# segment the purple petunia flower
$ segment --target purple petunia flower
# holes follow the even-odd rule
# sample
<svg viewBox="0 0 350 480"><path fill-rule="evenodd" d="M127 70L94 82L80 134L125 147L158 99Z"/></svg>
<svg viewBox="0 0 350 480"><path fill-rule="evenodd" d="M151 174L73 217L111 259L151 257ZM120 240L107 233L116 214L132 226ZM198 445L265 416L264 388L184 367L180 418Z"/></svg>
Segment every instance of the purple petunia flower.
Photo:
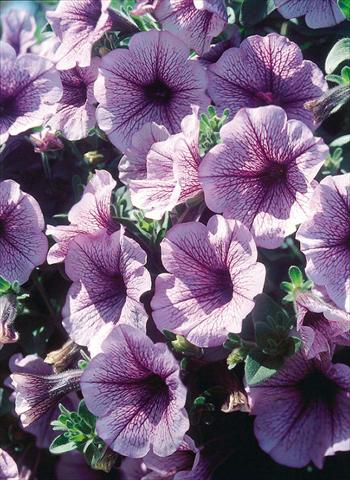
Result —
<svg viewBox="0 0 350 480"><path fill-rule="evenodd" d="M322 180L316 189L310 203L308 220L302 224L297 233L296 238L301 242L301 249L307 259L306 272L310 279L318 286L324 286L331 300L341 309L350 312L350 173L333 177L329 176Z"/></svg>
<svg viewBox="0 0 350 480"><path fill-rule="evenodd" d="M286 361L281 369L270 379L256 386L247 388L252 414L256 416L254 427L255 434L261 448L266 452L277 462L288 466L297 468L305 467L311 460L318 468L322 468L324 456L333 454L338 451L350 451L350 411L349 407L350 385L350 367L343 364L332 364L329 358L322 361L312 360L307 360L302 353L298 353Z"/></svg>
<svg viewBox="0 0 350 480"><path fill-rule="evenodd" d="M90 180L86 186L81 200L72 207L68 214L68 219L71 225L54 226L48 225L46 233L52 236L57 243L49 249L47 261L51 264L63 261L67 255L70 243L77 235L84 234L95 233L102 229L106 229L107 233L112 233L118 230L119 226L115 220L111 217L111 195L116 183L108 171L102 170L96 170L95 174Z"/></svg>
<svg viewBox="0 0 350 480"><path fill-rule="evenodd" d="M1 81L0 86L0 144L4 143L10 135L14 136L31 128L39 126L55 111L56 105L62 95L62 87L58 72L54 68L52 62L33 54L26 54L16 57L16 51L9 45L1 40L0 46Z"/></svg>
<svg viewBox="0 0 350 480"><path fill-rule="evenodd" d="M314 137L312 132L301 122L294 120L287 120L287 115L281 107L267 106L253 109L243 109L238 112L233 120L223 126L220 133L222 142L211 149L202 160L199 170L199 179L203 187L206 203L212 211L222 213L226 217L241 220L252 232L259 247L276 248L282 244L284 238L295 231L296 225L305 220L309 201L313 192L314 179L328 153L328 148L320 138Z"/></svg>
<svg viewBox="0 0 350 480"><path fill-rule="evenodd" d="M313 29L333 26L345 20L345 17L338 5L336 0L274 0L276 6L283 17L289 19L299 17L305 15L305 21L308 26Z"/></svg>
<svg viewBox="0 0 350 480"><path fill-rule="evenodd" d="M74 68L77 64L80 67L88 67L91 62L91 52L93 44L99 40L104 34L110 30L120 31L124 33L133 33L138 31L137 27L126 18L119 13L109 8L111 0L61 0L58 5L55 11L47 12L46 16L54 32L61 42L60 47L56 50L57 68L63 70Z"/></svg>
<svg viewBox="0 0 350 480"><path fill-rule="evenodd" d="M61 131L68 140L75 141L87 137L89 130L95 126L96 121L95 114L96 106L94 105L96 102L93 92L93 86L97 76L100 59L93 58L89 67L84 68L76 67L72 69L61 71L60 73L63 89L63 95L58 104L57 110L54 116L50 118L47 124L55 131Z"/></svg>
<svg viewBox="0 0 350 480"><path fill-rule="evenodd" d="M21 284L25 283L28 279L33 269L45 261L48 245L47 239L42 231L44 228L44 219L39 205L34 198L30 195L21 191L18 183L11 180L6 180L0 183L0 275L10 282L17 281Z"/></svg>
<svg viewBox="0 0 350 480"><path fill-rule="evenodd" d="M34 147L34 151L38 153L44 153L44 152L61 150L64 148L64 144L56 134L52 133L48 127L45 127L41 132L34 134L30 135L30 140Z"/></svg>
<svg viewBox="0 0 350 480"><path fill-rule="evenodd" d="M162 262L169 273L159 275L156 280L155 294L151 302L154 320L159 330L166 329L184 336L191 342L198 346L209 347L222 344L229 332L241 332L242 321L254 306L253 298L262 291L265 278L265 267L257 261L257 253L254 241L248 229L239 222L225 219L217 214L209 220L207 227L200 223L192 222L176 225L169 230L161 245L162 251Z"/></svg>
<svg viewBox="0 0 350 480"><path fill-rule="evenodd" d="M173 454L180 445L189 426L187 414L184 408L186 399L186 390L180 380L178 364L165 344L161 343L154 344L143 332L128 325L121 325L114 328L102 345L102 353L93 358L84 372L81 381L81 387L88 409L98 417L96 427L98 434L115 452L138 459L144 456L152 449L156 455L165 456Z"/></svg>
<svg viewBox="0 0 350 480"><path fill-rule="evenodd" d="M308 358L318 357L321 352L332 352L333 345L350 345L350 315L336 308L335 305L325 301L317 295L311 292L300 292L297 296L295 305L297 316L297 328L303 342L303 348L307 357Z"/></svg>
<svg viewBox="0 0 350 480"><path fill-rule="evenodd" d="M24 10L11 9L2 15L1 16L2 33L1 40L7 43L12 47L13 47L17 55L25 53L36 43L35 33L36 25L34 17Z"/></svg>
<svg viewBox="0 0 350 480"><path fill-rule="evenodd" d="M198 60L203 66L207 67L212 64L218 61L221 57L224 52L229 49L233 47L239 47L241 42L241 38L239 28L235 25L231 25L227 30L227 38L211 46L209 50L204 54L199 57Z"/></svg>
<svg viewBox="0 0 350 480"><path fill-rule="evenodd" d="M101 231L94 235L80 235L70 244L65 263L65 269L66 273L73 283L68 292L66 302L63 308L63 324L72 339L80 345L89 345L92 340L101 342L116 323L130 324L141 329L145 329L147 315L140 301L141 295L151 289L150 275L144 266L146 262L146 254L135 241L125 236L123 228L109 236L105 231Z"/></svg>
<svg viewBox="0 0 350 480"><path fill-rule="evenodd" d="M230 109L231 119L240 108L273 105L282 107L286 112L289 119L301 120L311 128L315 128L312 112L303 106L307 102L319 98L327 88L327 84L321 70L312 62L303 59L301 51L297 45L286 38L275 33L271 33L265 37L254 35L244 40L239 48L232 48L226 51L215 64L211 65L208 69L209 82L208 87L208 93L221 112L225 107Z"/></svg>
<svg viewBox="0 0 350 480"><path fill-rule="evenodd" d="M0 447L0 480L20 480L18 468L16 463L12 457L4 450L3 451Z"/></svg>
<svg viewBox="0 0 350 480"><path fill-rule="evenodd" d="M201 108L206 108L210 102L205 93L207 82L205 71L198 62L188 59L189 50L182 42L170 33L152 30L134 35L129 44L129 49L118 49L114 50L103 57L99 75L95 85L95 96L100 104L97 109L97 120L99 127L107 133L112 143L123 152L130 146L133 134L137 132L146 122L155 122L166 127L171 134L179 131L181 122L184 116L191 113L191 105L197 105Z"/></svg>
<svg viewBox="0 0 350 480"><path fill-rule="evenodd" d="M78 397L73 391L78 385L81 371L76 371L75 378L73 371L58 375L53 375L53 368L36 355L29 355L23 358L22 354L15 354L10 358L9 366L12 373L10 379L6 382L8 386L14 390L12 397L16 404L15 408L17 415L20 415L22 425L25 430L36 436L36 445L40 448L48 448L52 441L58 435L53 430L50 424L53 420L57 420L60 412L57 404L61 403L67 408L71 410L75 410L78 404Z"/></svg>

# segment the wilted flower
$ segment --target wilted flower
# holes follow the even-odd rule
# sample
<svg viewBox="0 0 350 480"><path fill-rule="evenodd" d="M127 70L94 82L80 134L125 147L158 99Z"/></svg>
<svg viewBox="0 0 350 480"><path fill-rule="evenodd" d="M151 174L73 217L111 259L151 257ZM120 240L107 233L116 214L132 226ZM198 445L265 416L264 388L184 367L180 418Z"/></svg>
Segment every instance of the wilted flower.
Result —
<svg viewBox="0 0 350 480"><path fill-rule="evenodd" d="M317 99L327 88L327 84L321 71L312 61L303 60L302 53L298 46L287 38L272 32L265 37L255 35L249 37L242 42L239 48L232 48L226 51L215 64L208 67L208 75L209 79L208 92L217 107L221 111L228 107L232 118L240 108L270 105L280 106L286 111L288 118L300 120L313 129L315 128L313 114L304 107L305 102Z"/></svg>
<svg viewBox="0 0 350 480"><path fill-rule="evenodd" d="M207 227L200 223L192 222L176 225L168 231L162 243L162 262L169 273L159 275L156 280L155 293L151 303L155 322L159 330L166 329L184 336L195 345L206 347L221 345L229 332L240 332L243 320L254 307L253 297L262 292L265 276L265 267L257 261L257 253L254 241L248 229L238 222L216 215L209 220Z"/></svg>
<svg viewBox="0 0 350 480"><path fill-rule="evenodd" d="M212 210L219 213L223 212L224 216L242 221L252 232L258 246L269 248L278 248L282 243L284 238L295 231L296 225L304 221L307 215L308 203L313 193L314 179L328 153L328 148L320 138L314 137L311 131L301 122L294 120L287 120L287 115L281 107L268 106L252 109L241 109L231 121L223 126L220 132L222 143L215 146L207 153L200 165L199 178L204 190L206 204Z"/></svg>
<svg viewBox="0 0 350 480"><path fill-rule="evenodd" d="M0 449L0 479L3 480L20 480L18 468L16 463L12 457L4 450Z"/></svg>
<svg viewBox="0 0 350 480"><path fill-rule="evenodd" d="M345 20L345 17L340 9L336 0L309 0L305 1L287 0L274 0L276 6L281 14L288 19L299 17L305 15L305 21L308 26L313 29L333 26Z"/></svg>
<svg viewBox="0 0 350 480"><path fill-rule="evenodd" d="M285 362L284 366L270 379L247 389L251 407L251 413L256 416L254 426L254 431L260 446L267 453L277 462L290 467L300 468L306 466L311 460L318 468L322 468L325 455L331 455L338 451L350 451L350 411L349 407L350 385L350 367L343 364L332 364L329 358L322 361L307 360L302 353L297 353Z"/></svg>
<svg viewBox="0 0 350 480"><path fill-rule="evenodd" d="M49 11L46 15L49 22L54 32L61 42L60 47L56 50L57 68L63 70L73 68L77 65L80 67L88 67L91 62L91 52L93 44L99 40L104 34L110 30L114 30L125 33L133 33L138 30L136 26L119 13L109 8L111 0L65 0L61 0L58 5L55 11Z"/></svg>
<svg viewBox="0 0 350 480"><path fill-rule="evenodd" d="M84 234L95 233L102 229L106 229L108 233L112 233L120 227L111 215L111 195L116 183L108 171L102 170L96 170L95 174L90 180L86 186L81 200L72 207L68 214L69 225L54 226L48 225L46 231L47 235L51 235L57 243L50 248L47 259L48 263L51 264L63 261L68 251L70 243L77 235Z"/></svg>
<svg viewBox="0 0 350 480"><path fill-rule="evenodd" d="M0 46L1 81L0 94L0 144L4 143L10 135L17 135L31 128L39 126L55 111L56 105L62 95L62 87L59 75L50 61L33 54L26 54L16 57L15 49L1 40Z"/></svg>
<svg viewBox="0 0 350 480"><path fill-rule="evenodd" d="M102 352L90 361L81 379L81 387L88 409L98 417L96 427L98 435L115 451L121 454L137 458L144 457L152 448L155 455L166 456L175 452L189 427L189 423L185 409L186 391L179 378L179 366L165 344L161 343L154 344L143 332L128 325L121 325L114 328L102 345Z"/></svg>
<svg viewBox="0 0 350 480"><path fill-rule="evenodd" d="M12 180L6 180L0 183L0 275L10 282L17 281L21 284L25 283L28 279L33 269L45 261L48 245L46 237L42 231L44 228L44 219L39 206L35 199L30 195L21 191L18 183Z"/></svg>
<svg viewBox="0 0 350 480"><path fill-rule="evenodd" d="M78 397L72 392L78 388L81 370L66 372L59 375L53 375L53 371L52 367L44 362L41 358L36 355L29 355L23 358L22 354L16 354L11 357L9 364L12 374L8 386L14 390L13 398L15 401L15 408L16 412L20 417L23 429L35 435L36 439L36 443L39 448L47 448L56 436L50 424L52 421L57 419L60 413L58 406L61 402L66 408L74 410L77 406L78 402Z"/></svg>
<svg viewBox="0 0 350 480"><path fill-rule="evenodd" d="M206 77L204 70L198 62L188 59L189 50L183 43L169 32L152 30L134 35L129 44L129 49L116 49L103 57L99 75L95 85L95 96L100 104L97 109L97 120L99 127L107 133L112 143L123 152L130 146L133 134L137 132L146 122L155 122L166 127L171 134L179 131L181 122L184 116L191 113L191 104L204 108L209 104L209 98L205 95Z"/></svg>
<svg viewBox="0 0 350 480"><path fill-rule="evenodd" d="M68 292L66 302L63 308L63 324L72 339L80 345L89 345L96 335L100 343L111 328L118 323L130 324L145 330L147 315L140 301L141 295L151 289L151 281L149 273L144 266L146 262L146 254L135 241L125 236L124 229L109 235L104 230L96 234L78 236L70 245L65 264L66 273L73 283Z"/></svg>
<svg viewBox="0 0 350 480"><path fill-rule="evenodd" d="M14 327L14 322L16 317L17 309L16 300L16 296L12 293L4 295L0 295L0 350L4 344L17 342L19 336L17 332Z"/></svg>
<svg viewBox="0 0 350 480"><path fill-rule="evenodd" d="M55 131L61 131L68 140L75 141L87 137L89 130L94 127L96 122L95 115L96 106L94 105L96 102L93 92L93 86L98 74L99 59L95 58L91 60L91 65L85 68L77 67L59 72L63 88L63 94L61 99L58 103L56 114L51 117L47 123Z"/></svg>
<svg viewBox="0 0 350 480"><path fill-rule="evenodd" d="M20 10L15 8L9 10L1 16L2 35L1 40L8 43L12 47L13 47L17 55L25 53L36 43L35 33L36 25L34 17L24 10Z"/></svg>
<svg viewBox="0 0 350 480"><path fill-rule="evenodd" d="M51 132L50 128L46 127L40 132L32 135L31 134L30 139L34 147L34 151L38 153L44 153L50 151L62 150L65 146L57 135Z"/></svg>
<svg viewBox="0 0 350 480"><path fill-rule="evenodd" d="M310 279L318 286L324 286L331 300L341 309L350 312L350 173L337 176L328 176L318 185L311 200L308 218L300 227L296 237L301 242L301 249L307 259L306 272Z"/></svg>

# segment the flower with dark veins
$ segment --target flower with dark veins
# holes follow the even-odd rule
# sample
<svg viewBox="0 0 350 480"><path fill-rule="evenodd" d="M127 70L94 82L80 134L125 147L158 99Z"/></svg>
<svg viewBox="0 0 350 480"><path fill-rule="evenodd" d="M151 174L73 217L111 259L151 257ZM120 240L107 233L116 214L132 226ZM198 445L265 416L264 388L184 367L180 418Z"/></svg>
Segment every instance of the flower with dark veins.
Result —
<svg viewBox="0 0 350 480"><path fill-rule="evenodd" d="M36 27L36 23L34 17L24 10L20 10L15 8L9 10L1 15L1 19L2 33L1 40L7 43L13 47L17 55L25 53L36 43L35 33Z"/></svg>
<svg viewBox="0 0 350 480"><path fill-rule="evenodd" d="M320 28L330 27L338 24L345 20L345 16L344 15L339 7L337 0L274 0L277 8L283 17L290 19L303 16L305 15L305 21L308 27L315 29Z"/></svg>
<svg viewBox="0 0 350 480"><path fill-rule="evenodd" d="M18 468L16 463L12 457L4 450L0 449L0 480L20 480Z"/></svg>

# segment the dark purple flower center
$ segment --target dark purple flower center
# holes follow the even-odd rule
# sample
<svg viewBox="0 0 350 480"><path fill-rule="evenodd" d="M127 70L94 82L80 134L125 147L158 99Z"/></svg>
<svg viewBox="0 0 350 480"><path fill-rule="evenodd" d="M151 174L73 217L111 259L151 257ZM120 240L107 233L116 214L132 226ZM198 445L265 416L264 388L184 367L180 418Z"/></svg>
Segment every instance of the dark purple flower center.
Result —
<svg viewBox="0 0 350 480"><path fill-rule="evenodd" d="M314 327L322 320L323 314L321 313L317 313L308 311L305 315L305 316L303 320L303 325L306 326L314 326Z"/></svg>
<svg viewBox="0 0 350 480"><path fill-rule="evenodd" d="M315 370L311 372L300 381L298 382L297 387L302 396L305 403L307 405L316 401L320 401L324 402L327 406L332 407L334 404L337 394L339 390L339 386L333 381L326 376L319 370Z"/></svg>
<svg viewBox="0 0 350 480"><path fill-rule="evenodd" d="M0 102L0 115L2 115L7 114L11 107L14 101L15 100L11 97L3 99Z"/></svg>
<svg viewBox="0 0 350 480"><path fill-rule="evenodd" d="M126 297L127 289L122 275L118 274L116 274L112 276L112 280L118 291L118 293Z"/></svg>
<svg viewBox="0 0 350 480"><path fill-rule="evenodd" d="M5 234L5 225L6 225L4 220L0 218L0 237L3 237Z"/></svg>
<svg viewBox="0 0 350 480"><path fill-rule="evenodd" d="M150 397L161 394L167 394L168 390L168 387L166 383L163 378L156 374L151 374L150 376L146 378L145 383L147 391Z"/></svg>
<svg viewBox="0 0 350 480"><path fill-rule="evenodd" d="M255 92L255 97L260 101L261 105L261 106L274 104L277 105L279 104L278 98L275 97L277 96L273 93L275 92L266 91L268 92Z"/></svg>
<svg viewBox="0 0 350 480"><path fill-rule="evenodd" d="M225 270L221 270L223 271L219 271L215 272L216 278L217 279L216 284L217 288L220 293L220 298L222 299L222 303L223 305L227 303L232 300L233 292L233 285L229 271Z"/></svg>
<svg viewBox="0 0 350 480"><path fill-rule="evenodd" d="M350 250L350 231L349 233L345 239L344 243L348 250Z"/></svg>
<svg viewBox="0 0 350 480"><path fill-rule="evenodd" d="M266 169L259 173L259 177L263 183L267 186L269 186L278 183L283 180L285 179L287 172L288 168L286 164L283 164L275 162L271 164L266 168Z"/></svg>
<svg viewBox="0 0 350 480"><path fill-rule="evenodd" d="M172 96L172 92L170 88L161 80L158 79L153 82L149 84L143 86L144 93L146 98L150 101L160 104L167 104L171 100Z"/></svg>

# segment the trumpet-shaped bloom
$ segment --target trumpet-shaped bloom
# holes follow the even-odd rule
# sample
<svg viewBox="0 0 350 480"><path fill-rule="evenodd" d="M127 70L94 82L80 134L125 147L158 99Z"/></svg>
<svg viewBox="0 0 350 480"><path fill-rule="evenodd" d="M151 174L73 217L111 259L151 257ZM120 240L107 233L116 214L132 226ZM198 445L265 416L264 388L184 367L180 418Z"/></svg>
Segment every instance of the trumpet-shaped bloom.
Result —
<svg viewBox="0 0 350 480"><path fill-rule="evenodd" d="M345 20L345 17L338 5L337 0L275 0L275 4L281 14L284 17L288 19L299 17L305 15L305 21L308 26L313 29L333 26Z"/></svg>
<svg viewBox="0 0 350 480"><path fill-rule="evenodd" d="M156 455L165 456L173 454L180 445L190 425L184 408L186 399L186 390L180 379L178 364L165 344L161 343L154 344L143 332L128 325L121 325L114 328L102 345L102 352L92 359L83 374L81 381L82 392L89 410L98 417L96 427L98 434L115 452L138 459L144 456L152 449Z"/></svg>
<svg viewBox="0 0 350 480"><path fill-rule="evenodd" d="M206 205L215 212L223 213L225 217L238 219L251 230L258 246L269 248L277 248L282 244L284 237L294 232L298 224L305 220L309 201L313 192L314 179L328 153L328 148L320 138L314 137L312 132L301 122L294 120L287 120L287 115L281 107L268 106L252 109L243 109L237 113L234 119L222 127L220 134L222 142L211 149L200 164L199 178L204 190Z"/></svg>
<svg viewBox="0 0 350 480"><path fill-rule="evenodd" d="M62 87L59 75L50 61L33 54L26 54L16 57L16 51L8 44L1 40L0 46L1 81L0 86L0 145L6 141L10 135L14 136L31 128L42 125L47 118L54 113L56 106L62 95Z"/></svg>
<svg viewBox="0 0 350 480"><path fill-rule="evenodd" d="M283 36L273 33L263 37L257 35L251 36L242 42L239 48L232 48L226 51L217 62L208 68L208 75L209 79L208 92L214 102L221 112L225 107L230 109L231 119L240 108L273 105L280 106L286 111L288 118L300 120L313 129L315 126L312 112L304 107L305 102L319 98L328 87L321 71L314 63L303 59L301 51L297 45Z"/></svg>
<svg viewBox="0 0 350 480"><path fill-rule="evenodd" d="M54 116L47 122L54 131L60 130L67 139L74 141L87 137L89 130L95 126L96 118L95 119L96 101L93 92L93 86L98 74L99 59L93 58L89 67L83 68L78 67L60 72L63 89L63 95L58 104L57 110Z"/></svg>
<svg viewBox="0 0 350 480"><path fill-rule="evenodd" d="M7 43L13 47L17 55L25 53L36 43L35 33L36 25L34 17L24 10L11 9L1 16L2 33L1 40Z"/></svg>
<svg viewBox="0 0 350 480"><path fill-rule="evenodd" d="M202 108L207 108L210 99L204 94L207 83L205 71L199 63L188 59L189 50L182 42L169 32L153 30L134 35L130 41L128 49L118 49L114 50L103 57L99 75L95 85L95 96L100 104L97 109L97 121L100 128L105 131L113 144L123 152L131 145L132 137L145 123L155 122L166 127L171 134L179 131L181 122L184 116L191 113L191 105L197 105Z"/></svg>
<svg viewBox="0 0 350 480"><path fill-rule="evenodd" d="M210 219L207 226L200 223L192 222L176 225L169 230L161 245L163 265L169 273L159 275L156 280L155 294L151 303L154 320L159 330L166 329L184 336L195 345L206 347L216 346L223 343L229 332L240 332L243 320L254 307L253 297L262 292L265 276L265 267L257 261L257 253L255 243L248 229L239 222L216 215Z"/></svg>
<svg viewBox="0 0 350 480"><path fill-rule="evenodd" d="M112 233L120 227L111 215L111 195L116 183L110 174L104 170L97 170L86 186L82 197L80 201L72 207L68 214L68 219L71 225L54 226L48 225L46 233L52 236L57 243L52 246L49 251L47 261L51 264L63 261L67 255L70 243L77 235L95 233L102 229L106 229L107 233Z"/></svg>
<svg viewBox="0 0 350 480"><path fill-rule="evenodd" d="M297 233L297 238L301 244L301 249L307 259L306 272L310 279L318 286L324 286L331 300L341 309L350 312L350 173L333 177L329 176L322 180L316 189L310 203L309 215L307 221L302 224Z"/></svg>
<svg viewBox="0 0 350 480"><path fill-rule="evenodd" d="M318 468L322 468L325 455L331 455L338 451L350 451L350 411L349 407L350 385L350 367L342 364L334 364L330 362L329 358L322 361L307 360L302 353L298 353L285 362L283 367L272 378L253 387L247 388L252 414L256 416L254 426L254 431L260 446L267 453L277 462L292 467L298 468L303 467L312 461Z"/></svg>
<svg viewBox="0 0 350 480"><path fill-rule="evenodd" d="M0 480L20 480L18 469L17 465L13 458L4 450L0 449Z"/></svg>
<svg viewBox="0 0 350 480"><path fill-rule="evenodd" d="M120 31L124 33L133 33L137 31L137 27L126 18L117 12L109 8L111 0L61 0L58 5L55 11L47 12L46 16L54 32L61 42L61 44L56 52L57 68L63 70L74 68L77 64L80 67L88 67L91 62L91 52L93 44L99 40L104 34L110 30Z"/></svg>
<svg viewBox="0 0 350 480"><path fill-rule="evenodd" d="M21 191L18 183L11 180L6 180L0 183L0 275L10 282L17 281L21 284L25 283L28 279L33 269L44 262L46 257L48 245L45 235L42 231L44 228L44 219L38 203L32 196Z"/></svg>
<svg viewBox="0 0 350 480"><path fill-rule="evenodd" d="M89 345L95 336L101 342L111 328L118 323L130 324L145 330L147 315L140 300L141 295L151 289L150 275L144 266L146 262L146 254L135 241L125 236L123 229L110 235L103 230L94 235L80 235L71 242L65 263L65 269L66 273L73 283L68 292L66 302L63 308L63 324L72 339L80 345Z"/></svg>

